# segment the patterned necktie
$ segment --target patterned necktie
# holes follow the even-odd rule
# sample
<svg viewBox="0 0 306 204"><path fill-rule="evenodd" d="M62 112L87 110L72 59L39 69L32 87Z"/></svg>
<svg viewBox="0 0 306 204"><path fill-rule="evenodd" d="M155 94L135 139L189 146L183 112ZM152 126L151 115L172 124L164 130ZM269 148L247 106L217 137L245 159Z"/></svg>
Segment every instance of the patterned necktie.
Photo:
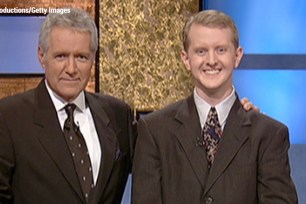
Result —
<svg viewBox="0 0 306 204"><path fill-rule="evenodd" d="M206 150L207 154L208 166L210 168L214 160L214 156L217 151L217 146L220 140L221 136L222 133L221 128L216 110L214 107L211 107L210 111L209 111L207 119L205 124L203 128L203 132L204 146Z"/></svg>
<svg viewBox="0 0 306 204"><path fill-rule="evenodd" d="M69 104L65 106L65 110L67 114L67 118L64 124L64 133L65 137L73 158L77 174L86 200L87 200L90 192L93 187L93 177L91 163L88 152L86 144L82 134L79 129L79 127L75 124L74 119L73 113L77 105L73 104Z"/></svg>

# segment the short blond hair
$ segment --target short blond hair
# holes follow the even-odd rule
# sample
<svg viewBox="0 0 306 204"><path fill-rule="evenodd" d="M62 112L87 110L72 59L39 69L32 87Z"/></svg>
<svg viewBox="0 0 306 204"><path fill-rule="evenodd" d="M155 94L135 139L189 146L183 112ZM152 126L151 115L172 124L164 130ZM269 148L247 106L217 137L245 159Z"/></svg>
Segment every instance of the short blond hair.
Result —
<svg viewBox="0 0 306 204"><path fill-rule="evenodd" d="M183 46L184 50L187 51L189 47L189 41L188 37L190 29L193 24L197 24L202 25L207 27L218 28L230 28L233 34L233 37L232 42L236 49L239 45L239 41L238 30L235 24L235 23L231 17L222 12L214 10L204 10L192 16L187 19L183 28L182 34L182 38Z"/></svg>

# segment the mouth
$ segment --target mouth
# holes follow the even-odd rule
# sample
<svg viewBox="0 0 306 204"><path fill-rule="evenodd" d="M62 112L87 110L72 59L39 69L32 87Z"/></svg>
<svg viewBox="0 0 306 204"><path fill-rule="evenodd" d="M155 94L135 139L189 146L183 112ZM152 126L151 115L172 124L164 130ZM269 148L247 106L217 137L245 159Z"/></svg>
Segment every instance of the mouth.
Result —
<svg viewBox="0 0 306 204"><path fill-rule="evenodd" d="M216 75L220 73L221 71L221 69L207 69L209 70L205 69L207 70L203 70L205 74L210 75Z"/></svg>
<svg viewBox="0 0 306 204"><path fill-rule="evenodd" d="M78 81L80 79L78 78L62 78L62 80L67 81Z"/></svg>
<svg viewBox="0 0 306 204"><path fill-rule="evenodd" d="M75 78L63 78L62 81L66 83L74 83L79 82L79 79L77 78L73 79Z"/></svg>

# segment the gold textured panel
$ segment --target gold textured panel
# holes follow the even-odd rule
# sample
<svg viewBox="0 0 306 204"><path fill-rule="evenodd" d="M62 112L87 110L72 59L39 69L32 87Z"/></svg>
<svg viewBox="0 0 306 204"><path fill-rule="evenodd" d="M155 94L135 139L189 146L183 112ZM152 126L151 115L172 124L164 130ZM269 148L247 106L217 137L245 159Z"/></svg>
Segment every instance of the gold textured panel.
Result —
<svg viewBox="0 0 306 204"><path fill-rule="evenodd" d="M180 54L182 49L181 36L182 27L187 16L198 11L199 0L131 0L127 1L115 0L100 0L99 26L100 30L100 92L108 93L125 101L138 111L149 111L159 109L190 94L192 87L192 83L189 74L185 69L181 61Z"/></svg>

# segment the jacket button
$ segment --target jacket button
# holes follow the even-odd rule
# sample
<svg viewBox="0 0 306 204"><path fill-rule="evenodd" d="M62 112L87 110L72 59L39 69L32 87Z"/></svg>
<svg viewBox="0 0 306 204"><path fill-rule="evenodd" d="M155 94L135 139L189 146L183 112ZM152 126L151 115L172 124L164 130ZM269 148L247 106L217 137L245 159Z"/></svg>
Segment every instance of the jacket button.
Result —
<svg viewBox="0 0 306 204"><path fill-rule="evenodd" d="M213 200L214 199L210 196L208 196L207 198L206 196L205 203L206 204L212 204Z"/></svg>

